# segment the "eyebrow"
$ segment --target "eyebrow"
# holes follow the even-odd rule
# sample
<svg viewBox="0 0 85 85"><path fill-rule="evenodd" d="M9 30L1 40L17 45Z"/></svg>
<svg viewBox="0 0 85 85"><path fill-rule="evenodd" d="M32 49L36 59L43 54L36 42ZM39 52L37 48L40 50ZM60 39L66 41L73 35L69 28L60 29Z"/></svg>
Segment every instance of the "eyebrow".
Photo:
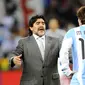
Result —
<svg viewBox="0 0 85 85"><path fill-rule="evenodd" d="M39 22L41 22L41 21L36 21L36 23ZM45 21L42 21L43 24L44 22L45 24Z"/></svg>

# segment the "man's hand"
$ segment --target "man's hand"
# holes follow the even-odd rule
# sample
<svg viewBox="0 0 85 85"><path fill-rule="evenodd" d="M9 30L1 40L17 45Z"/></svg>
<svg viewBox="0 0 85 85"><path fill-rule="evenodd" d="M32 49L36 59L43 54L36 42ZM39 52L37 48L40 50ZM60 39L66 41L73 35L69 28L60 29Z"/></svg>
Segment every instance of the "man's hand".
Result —
<svg viewBox="0 0 85 85"><path fill-rule="evenodd" d="M15 56L13 59L14 64L18 66L21 66L22 62L21 58L22 54L18 56Z"/></svg>

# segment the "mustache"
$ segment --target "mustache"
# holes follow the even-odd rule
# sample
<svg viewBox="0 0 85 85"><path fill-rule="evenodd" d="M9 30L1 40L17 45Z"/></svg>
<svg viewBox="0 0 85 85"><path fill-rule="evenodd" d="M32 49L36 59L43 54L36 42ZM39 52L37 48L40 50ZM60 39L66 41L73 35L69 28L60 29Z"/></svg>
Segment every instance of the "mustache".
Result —
<svg viewBox="0 0 85 85"><path fill-rule="evenodd" d="M45 30L45 28L43 27L39 27L38 30Z"/></svg>

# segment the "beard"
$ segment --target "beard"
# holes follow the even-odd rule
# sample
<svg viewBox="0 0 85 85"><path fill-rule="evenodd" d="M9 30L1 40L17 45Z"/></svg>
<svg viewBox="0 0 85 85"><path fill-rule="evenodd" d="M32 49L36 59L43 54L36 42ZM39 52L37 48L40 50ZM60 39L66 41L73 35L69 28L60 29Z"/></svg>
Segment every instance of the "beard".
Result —
<svg viewBox="0 0 85 85"><path fill-rule="evenodd" d="M41 37L45 34L45 28L43 27L39 27L36 34Z"/></svg>

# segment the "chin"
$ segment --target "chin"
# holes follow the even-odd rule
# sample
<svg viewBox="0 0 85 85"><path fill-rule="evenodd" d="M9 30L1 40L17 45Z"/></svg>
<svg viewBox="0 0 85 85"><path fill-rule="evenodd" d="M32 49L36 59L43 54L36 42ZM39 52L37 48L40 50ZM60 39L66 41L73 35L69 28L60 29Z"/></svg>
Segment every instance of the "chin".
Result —
<svg viewBox="0 0 85 85"><path fill-rule="evenodd" d="M39 33L39 36L42 36L46 33L42 32L44 33Z"/></svg>
<svg viewBox="0 0 85 85"><path fill-rule="evenodd" d="M45 34L39 34L39 36L43 36Z"/></svg>

